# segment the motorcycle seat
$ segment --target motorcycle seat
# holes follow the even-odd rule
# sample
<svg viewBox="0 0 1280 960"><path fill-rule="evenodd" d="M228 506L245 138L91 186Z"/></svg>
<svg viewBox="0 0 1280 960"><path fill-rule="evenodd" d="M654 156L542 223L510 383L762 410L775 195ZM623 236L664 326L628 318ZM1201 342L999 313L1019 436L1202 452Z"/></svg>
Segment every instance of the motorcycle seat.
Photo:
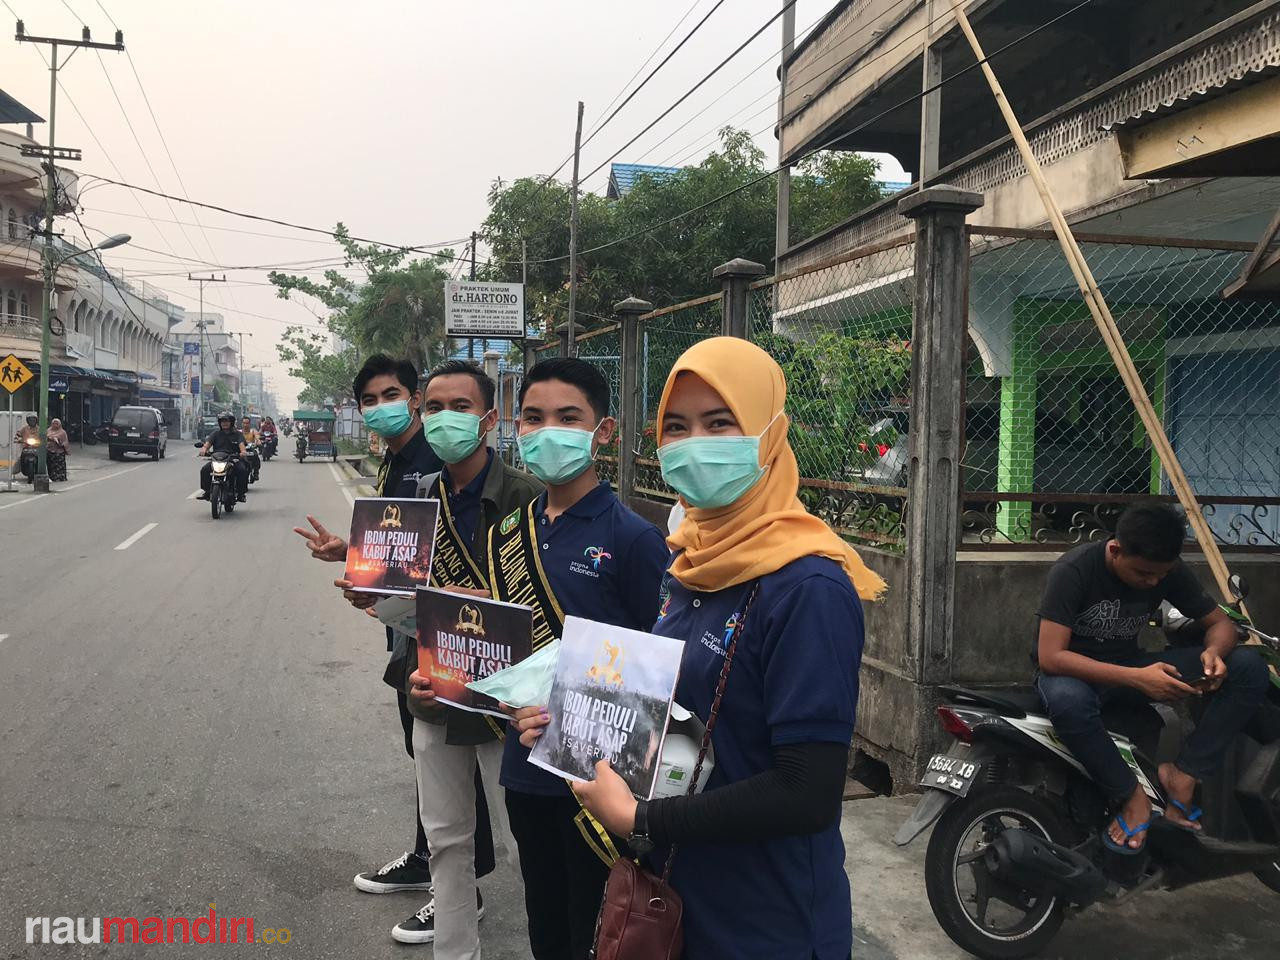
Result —
<svg viewBox="0 0 1280 960"><path fill-rule="evenodd" d="M1024 717L1029 713L1043 714L1045 709L1037 689L1029 685L978 690L959 686L944 685L939 687L940 692L951 700L966 701L995 709L1004 715L1019 718Z"/></svg>

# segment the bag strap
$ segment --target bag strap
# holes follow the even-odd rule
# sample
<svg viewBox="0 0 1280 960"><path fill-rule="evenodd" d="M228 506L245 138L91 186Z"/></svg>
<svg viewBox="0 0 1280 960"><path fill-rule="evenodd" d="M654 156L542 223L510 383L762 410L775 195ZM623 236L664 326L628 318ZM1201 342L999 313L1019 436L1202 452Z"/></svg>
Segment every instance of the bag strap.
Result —
<svg viewBox="0 0 1280 960"><path fill-rule="evenodd" d="M746 615L755 601L759 588L759 579L751 588L741 612L736 616L737 626L732 632L721 669L697 759L686 795L693 795L696 791L706 756L709 751L712 736L727 683L738 641L744 627ZM663 884L668 883L674 857L678 847L674 843L670 848L661 879Z"/></svg>

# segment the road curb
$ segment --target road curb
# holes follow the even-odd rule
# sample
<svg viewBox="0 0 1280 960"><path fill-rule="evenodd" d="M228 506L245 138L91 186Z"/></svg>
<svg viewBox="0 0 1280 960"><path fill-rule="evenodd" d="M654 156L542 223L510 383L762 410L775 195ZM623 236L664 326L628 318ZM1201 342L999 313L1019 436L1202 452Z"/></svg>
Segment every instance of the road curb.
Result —
<svg viewBox="0 0 1280 960"><path fill-rule="evenodd" d="M355 469L350 459L339 457L338 464L340 470L348 480L367 479ZM372 497L376 495L375 487L368 483L362 483L354 487L353 494L363 497Z"/></svg>

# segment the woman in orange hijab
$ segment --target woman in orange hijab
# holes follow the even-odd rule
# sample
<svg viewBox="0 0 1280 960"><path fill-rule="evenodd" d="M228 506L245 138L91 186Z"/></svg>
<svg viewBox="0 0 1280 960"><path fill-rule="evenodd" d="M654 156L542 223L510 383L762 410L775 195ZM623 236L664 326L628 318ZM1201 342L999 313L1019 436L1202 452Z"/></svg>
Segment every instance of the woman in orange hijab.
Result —
<svg viewBox="0 0 1280 960"><path fill-rule="evenodd" d="M651 865L660 871L671 844L678 843L670 881L683 899L686 954L691 960L755 956L844 960L851 954L851 905L838 820L856 711L863 636L862 600L875 599L885 584L844 541L798 501L798 466L789 444L785 377L769 354L745 340L715 337L686 350L668 377L659 409L659 458L665 479L681 496L686 518L667 540L675 554L663 583L656 633L685 640L676 700L706 723L728 655L732 657L712 739L714 767L694 795L637 801L604 760L597 767L595 782L573 786L584 806L614 833L628 838L634 850L655 847ZM527 743L541 733L540 718L520 722Z"/></svg>

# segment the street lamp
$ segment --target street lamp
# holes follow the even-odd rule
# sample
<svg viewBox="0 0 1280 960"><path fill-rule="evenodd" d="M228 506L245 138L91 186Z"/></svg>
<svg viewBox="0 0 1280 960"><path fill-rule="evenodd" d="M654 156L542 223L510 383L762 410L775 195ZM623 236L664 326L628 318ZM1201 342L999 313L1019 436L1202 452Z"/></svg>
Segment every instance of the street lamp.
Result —
<svg viewBox="0 0 1280 960"><path fill-rule="evenodd" d="M44 257L41 338L41 356L39 374L39 432L44 441L38 446L38 465L32 488L37 492L48 493L50 489L47 467L47 443L51 332L52 294L57 269L70 260L89 253L110 249L129 243L132 237L127 234L117 234L86 250L75 250L61 257L55 257L51 240L43 247Z"/></svg>

